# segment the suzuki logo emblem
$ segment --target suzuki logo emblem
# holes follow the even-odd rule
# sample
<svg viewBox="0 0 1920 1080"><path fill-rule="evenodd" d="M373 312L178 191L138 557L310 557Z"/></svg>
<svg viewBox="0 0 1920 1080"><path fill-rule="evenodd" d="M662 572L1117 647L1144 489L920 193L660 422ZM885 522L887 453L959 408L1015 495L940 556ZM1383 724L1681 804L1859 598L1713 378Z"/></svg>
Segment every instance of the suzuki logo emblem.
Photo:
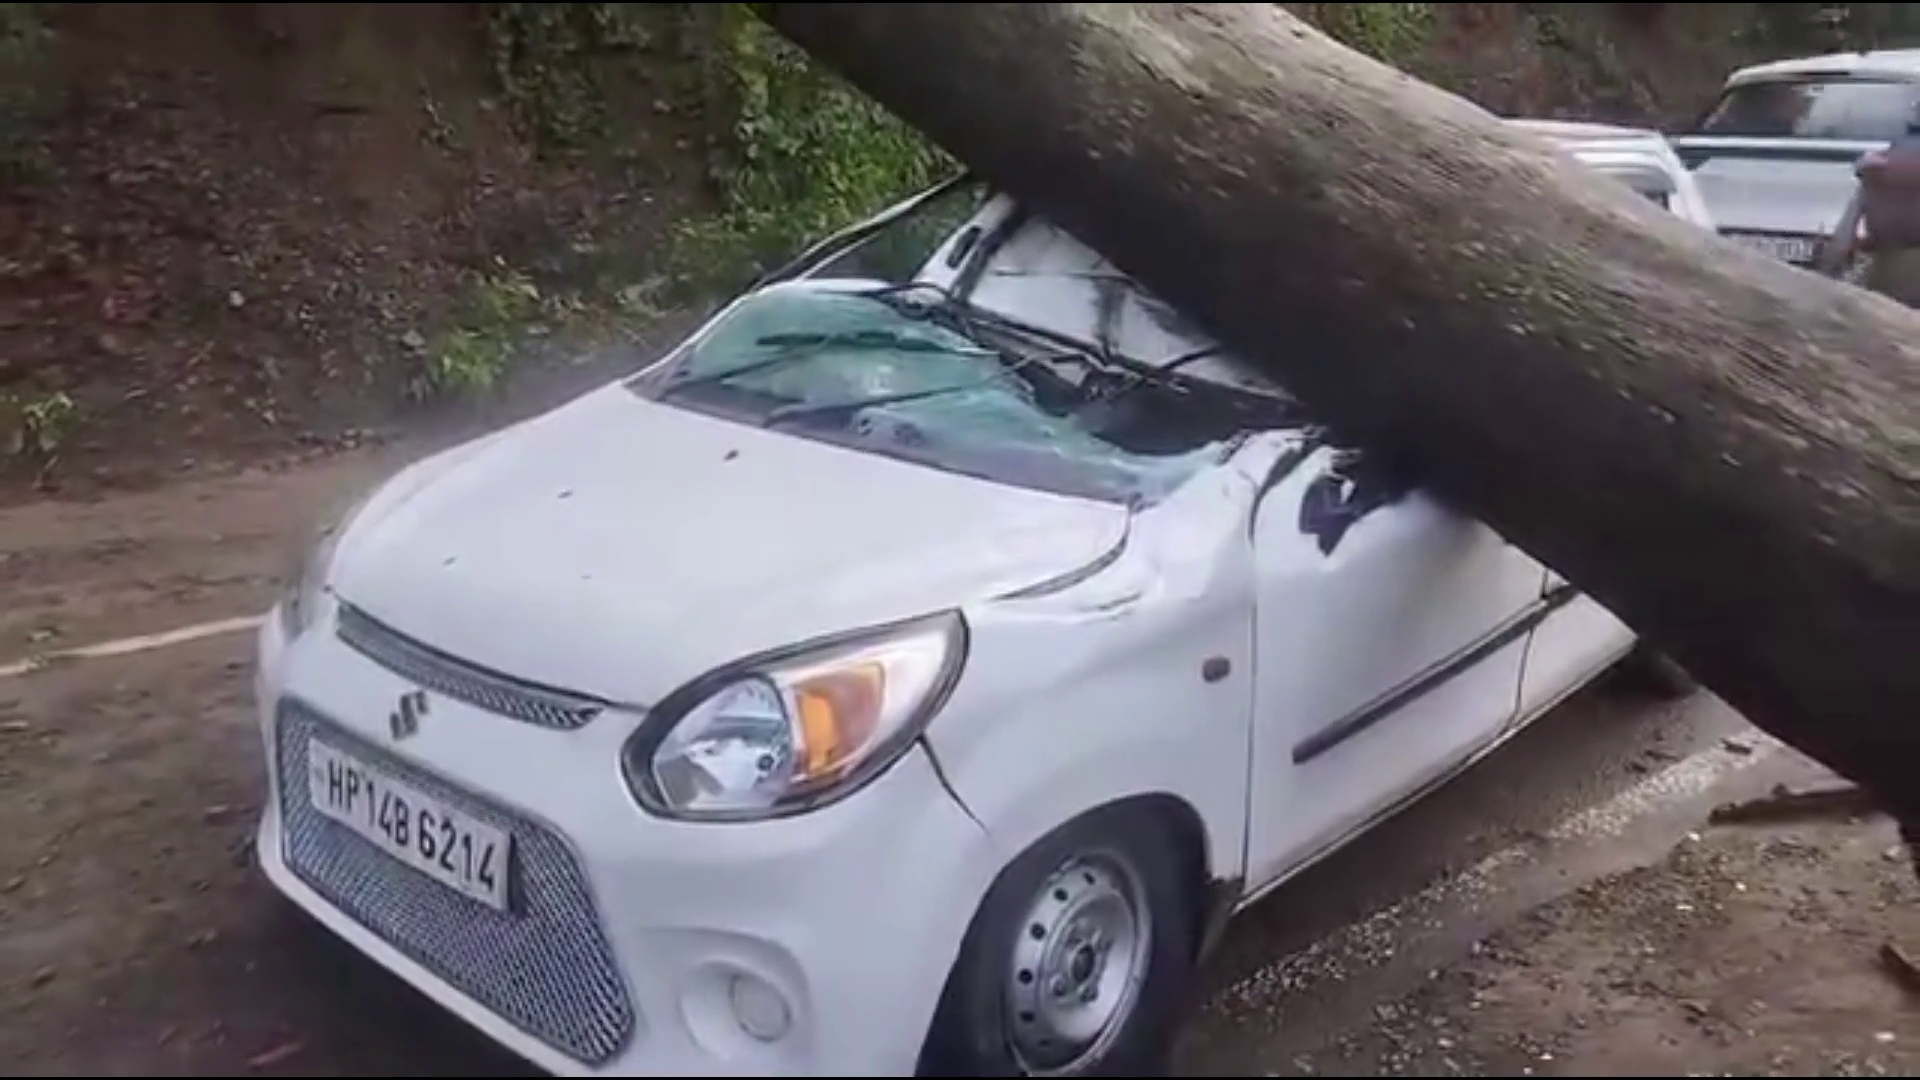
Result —
<svg viewBox="0 0 1920 1080"><path fill-rule="evenodd" d="M423 690L413 690L401 695L389 718L389 731L394 740L406 739L418 732L421 720L429 713L429 699Z"/></svg>

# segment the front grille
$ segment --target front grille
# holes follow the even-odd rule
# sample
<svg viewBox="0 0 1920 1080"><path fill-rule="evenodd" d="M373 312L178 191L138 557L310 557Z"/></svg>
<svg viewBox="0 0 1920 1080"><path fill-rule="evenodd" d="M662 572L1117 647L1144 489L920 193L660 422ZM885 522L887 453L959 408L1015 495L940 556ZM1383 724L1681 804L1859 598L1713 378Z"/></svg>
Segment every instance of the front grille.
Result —
<svg viewBox="0 0 1920 1080"><path fill-rule="evenodd" d="M481 709L541 727L563 730L579 730L603 711L607 703L591 697L533 684L467 663L397 632L351 605L340 605L336 635L350 647L408 681Z"/></svg>
<svg viewBox="0 0 1920 1080"><path fill-rule="evenodd" d="M604 1063L622 1048L634 1028L634 1011L581 872L566 842L544 826L458 789L344 731L296 701L283 701L277 711L276 748L284 859L299 878L351 918L495 1014L548 1045L590 1066ZM436 798L513 834L514 854L510 889L514 911L500 912L408 868L344 826L320 814L308 800L307 746L315 737L351 752Z"/></svg>

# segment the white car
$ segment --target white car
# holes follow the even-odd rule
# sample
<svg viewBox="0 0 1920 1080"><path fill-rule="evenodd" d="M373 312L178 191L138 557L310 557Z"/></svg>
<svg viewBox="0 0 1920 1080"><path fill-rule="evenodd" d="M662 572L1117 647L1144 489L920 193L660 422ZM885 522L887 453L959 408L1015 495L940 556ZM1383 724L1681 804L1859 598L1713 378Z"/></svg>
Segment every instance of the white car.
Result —
<svg viewBox="0 0 1920 1080"><path fill-rule="evenodd" d="M1542 138L1603 175L1619 180L1647 199L1691 223L1713 232L1717 223L1700 187L1666 137L1655 130L1576 121L1533 119L1509 119L1507 125Z"/></svg>
<svg viewBox="0 0 1920 1080"><path fill-rule="evenodd" d="M945 184L829 241L726 307L662 361L539 417L412 464L331 528L260 633L258 690L270 785L256 847L272 884L335 933L506 1047L553 1074L576 1076L1144 1075L1158 1068L1180 1016L1187 974L1232 913L1474 760L1635 649L1630 629L1530 556L1325 435L1287 393L1208 340L1074 239L975 182Z"/></svg>
<svg viewBox="0 0 1920 1080"><path fill-rule="evenodd" d="M1672 143L1690 169L1725 237L1800 266L1810 265L1820 244L1837 227L1857 186L1854 166L1863 155L1920 129L1920 50L1901 49L1846 53L1788 59L1740 69L1728 78L1718 101Z"/></svg>

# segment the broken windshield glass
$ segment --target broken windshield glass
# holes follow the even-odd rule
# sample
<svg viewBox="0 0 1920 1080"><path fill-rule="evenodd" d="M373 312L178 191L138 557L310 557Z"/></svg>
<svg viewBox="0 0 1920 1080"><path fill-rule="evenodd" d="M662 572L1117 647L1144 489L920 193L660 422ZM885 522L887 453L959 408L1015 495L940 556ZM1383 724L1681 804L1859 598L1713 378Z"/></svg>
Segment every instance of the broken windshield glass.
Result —
<svg viewBox="0 0 1920 1080"><path fill-rule="evenodd" d="M833 348L846 350L879 349L903 352L937 352L966 347L921 336L911 336L888 330L866 329L850 332L823 332L815 331L767 334L755 340L754 345L774 349L773 354L743 363L735 367L699 372L689 367L680 367L660 392L661 399L695 386L725 382L778 366L805 360L819 350Z"/></svg>
<svg viewBox="0 0 1920 1080"><path fill-rule="evenodd" d="M758 425L779 423L784 430L1011 483L1122 502L1158 499L1220 453L1247 420L1209 395L1100 358L1090 349L1027 332L1006 317L928 317L932 312L964 313L938 295L919 306L871 283L802 281L775 286L745 298L677 357L634 387L659 399Z"/></svg>

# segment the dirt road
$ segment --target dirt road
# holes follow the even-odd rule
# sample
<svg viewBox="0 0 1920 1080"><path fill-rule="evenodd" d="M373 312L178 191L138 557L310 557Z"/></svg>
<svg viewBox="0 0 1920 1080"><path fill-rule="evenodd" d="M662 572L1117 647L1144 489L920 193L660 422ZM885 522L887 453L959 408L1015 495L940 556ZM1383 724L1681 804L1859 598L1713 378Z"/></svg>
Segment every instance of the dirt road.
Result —
<svg viewBox="0 0 1920 1080"><path fill-rule="evenodd" d="M1236 929L1208 977L1181 1066L1188 1075L1421 1072L1599 1073L1911 1071L1920 1065L1920 1013L1872 967L1872 948L1888 932L1920 945L1911 876L1884 855L1892 835L1878 822L1693 832L1713 802L1793 774L1798 766L1709 698L1658 708L1604 691L1583 695L1464 778L1262 903ZM0 836L0 1069L14 1075L516 1075L525 1071L288 911L253 869L250 836L260 796L261 751L249 700L249 636L236 620L264 609L304 524L384 468L394 455L363 453L81 504L37 503L0 511ZM118 654L44 662L23 659L113 641Z"/></svg>

